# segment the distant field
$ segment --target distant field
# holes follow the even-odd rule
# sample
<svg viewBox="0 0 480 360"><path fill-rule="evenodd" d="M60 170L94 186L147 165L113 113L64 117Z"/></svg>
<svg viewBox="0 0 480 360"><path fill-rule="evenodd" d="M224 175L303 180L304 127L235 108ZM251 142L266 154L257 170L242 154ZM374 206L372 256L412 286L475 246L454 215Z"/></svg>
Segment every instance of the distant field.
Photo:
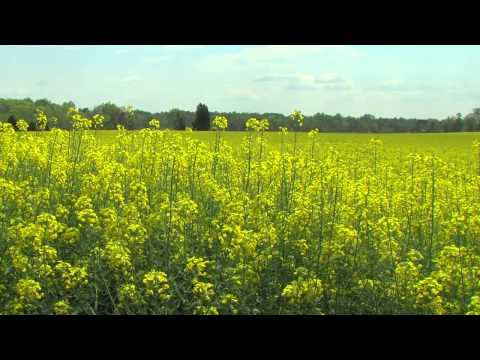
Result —
<svg viewBox="0 0 480 360"><path fill-rule="evenodd" d="M480 141L480 132L459 132L455 133L392 133L388 134L366 133L320 133L314 149L318 156L324 150L333 147L338 150L350 150L355 152L359 149L367 149L366 145L373 139L381 140L385 151L384 155L388 158L410 153L423 154L434 154L451 162L467 162L472 161L472 145L475 140ZM215 131L199 131L189 132L168 130L172 133L200 140L209 145L211 151L213 150L215 139ZM226 131L221 134L223 140L232 147L235 153L239 154L242 141L249 133L242 131ZM266 150L281 150L281 132L265 132ZM101 130L96 133L97 141L103 145L114 145L118 132L114 130ZM309 151L311 142L307 132L298 132L297 137L297 148ZM294 133L289 133L285 138L286 149L292 147L294 137ZM34 136L43 136L48 133L37 132Z"/></svg>
<svg viewBox="0 0 480 360"><path fill-rule="evenodd" d="M373 138L382 140L385 149L392 150L400 150L408 152L434 152L439 155L444 154L446 155L452 152L462 155L470 156L471 152L471 147L474 140L480 140L480 133L476 132L471 132L467 133L447 133L385 134L363 133L321 133L319 137L318 149L327 148L331 146L342 147L353 145L354 146L366 144ZM227 131L222 134L222 138L234 148L240 145L247 132L231 132ZM188 133L192 138L201 140L213 146L215 139L215 131L209 131L207 132L196 132ZM97 131L98 140L104 144L111 144L115 141L116 131L112 130ZM279 132L271 132L266 134L267 143L270 148L279 149L281 142L281 136ZM300 147L308 146L309 142L307 133L297 133L297 139ZM293 133L289 133L287 142L293 142ZM188 135L182 131L171 131L177 133Z"/></svg>

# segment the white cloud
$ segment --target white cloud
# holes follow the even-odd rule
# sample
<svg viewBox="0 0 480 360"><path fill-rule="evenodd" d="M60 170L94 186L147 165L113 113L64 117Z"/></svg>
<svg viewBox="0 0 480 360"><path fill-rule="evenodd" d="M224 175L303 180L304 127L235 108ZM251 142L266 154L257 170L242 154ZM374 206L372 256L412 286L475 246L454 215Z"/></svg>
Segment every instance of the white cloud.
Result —
<svg viewBox="0 0 480 360"><path fill-rule="evenodd" d="M273 82L286 84L286 90L338 90L348 90L353 88L352 83L335 73L324 73L317 77L309 74L279 75L269 75L254 80L254 82L261 83L268 83Z"/></svg>
<svg viewBox="0 0 480 360"><path fill-rule="evenodd" d="M284 61L322 54L328 52L336 53L343 56L352 57L359 57L365 55L350 46L340 45L262 45L243 48L238 51L233 53L214 55L208 56L201 66L208 69L226 68L237 65L262 64L266 64L274 62Z"/></svg>

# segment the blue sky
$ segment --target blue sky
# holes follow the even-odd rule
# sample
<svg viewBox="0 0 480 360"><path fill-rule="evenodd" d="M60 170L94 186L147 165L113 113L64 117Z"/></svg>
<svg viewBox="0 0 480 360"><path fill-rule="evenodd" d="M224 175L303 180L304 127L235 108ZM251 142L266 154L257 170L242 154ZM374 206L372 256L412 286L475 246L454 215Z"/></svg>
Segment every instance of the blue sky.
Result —
<svg viewBox="0 0 480 360"><path fill-rule="evenodd" d="M46 98L55 102L74 101L79 107L90 107L109 101L153 112L179 108L193 111L199 102L206 103L211 111L264 112L290 113L296 107L308 115L318 112L358 116L368 113L377 116L426 118L430 117L443 118L460 112L465 114L480 105L480 46L309 46L297 45L219 46L180 45L150 46L0 46L0 98Z"/></svg>

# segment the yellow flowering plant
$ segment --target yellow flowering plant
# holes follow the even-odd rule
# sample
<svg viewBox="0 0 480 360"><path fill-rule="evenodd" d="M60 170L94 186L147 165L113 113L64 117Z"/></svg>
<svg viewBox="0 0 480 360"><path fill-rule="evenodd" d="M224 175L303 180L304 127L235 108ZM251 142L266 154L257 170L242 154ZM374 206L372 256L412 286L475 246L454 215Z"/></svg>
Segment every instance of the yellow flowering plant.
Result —
<svg viewBox="0 0 480 360"><path fill-rule="evenodd" d="M160 130L160 120L151 119L148 130L130 131L121 126L111 133L101 130L104 119L99 115L88 117L77 109L71 109L72 131L56 130L34 134L28 133L28 123L18 120L16 130L7 122L0 125L0 314L439 314L479 314L480 226L478 187L478 160L478 143L439 149L432 144L417 142L414 148L395 148L388 136L351 137L312 130L300 111L293 111L290 129L311 131L289 134L286 125L255 118L245 121L246 133L225 132L229 120L220 116L213 119L216 134ZM39 129L51 125L45 113L36 112Z"/></svg>

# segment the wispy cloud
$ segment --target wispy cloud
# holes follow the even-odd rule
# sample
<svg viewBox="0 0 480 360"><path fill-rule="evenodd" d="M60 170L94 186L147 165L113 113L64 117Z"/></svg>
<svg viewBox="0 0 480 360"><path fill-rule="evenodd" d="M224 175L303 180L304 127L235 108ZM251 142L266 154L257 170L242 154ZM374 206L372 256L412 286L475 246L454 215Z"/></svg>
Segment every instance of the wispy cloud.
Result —
<svg viewBox="0 0 480 360"><path fill-rule="evenodd" d="M255 79L254 82L261 83L282 83L286 85L286 89L295 91L298 90L309 90L313 91L318 90L331 90L335 91L348 90L353 87L351 82L334 73L326 73L317 77L310 75L270 75Z"/></svg>
<svg viewBox="0 0 480 360"><path fill-rule="evenodd" d="M265 64L279 62L283 62L287 60L302 59L312 56L328 53L333 53L348 57L360 57L365 55L359 51L349 46L343 45L265 45L261 46L255 46L243 48L238 51L231 53L214 55L208 56L201 66L211 69L218 68L223 68L238 65Z"/></svg>
<svg viewBox="0 0 480 360"><path fill-rule="evenodd" d="M335 73L325 73L327 74L323 74L317 78L313 79L316 84L324 84L328 85L337 84L343 84L347 82L346 80Z"/></svg>

